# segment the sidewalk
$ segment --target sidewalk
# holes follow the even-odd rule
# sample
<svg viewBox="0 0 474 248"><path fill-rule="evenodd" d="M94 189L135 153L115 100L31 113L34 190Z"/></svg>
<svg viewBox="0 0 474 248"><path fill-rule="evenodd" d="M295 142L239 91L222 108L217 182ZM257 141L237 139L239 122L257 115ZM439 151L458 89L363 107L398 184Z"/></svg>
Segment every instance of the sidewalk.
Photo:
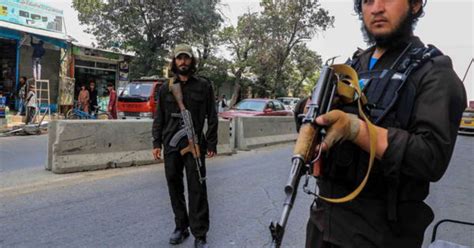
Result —
<svg viewBox="0 0 474 248"><path fill-rule="evenodd" d="M15 127L23 126L24 124L24 116L19 116L10 114L7 117L0 119L0 133L5 132L12 131L10 130L17 128Z"/></svg>
<svg viewBox="0 0 474 248"><path fill-rule="evenodd" d="M25 121L26 117L25 116L21 116L14 114L12 114L3 119L0 119L0 133L4 133L17 129L21 128L25 125ZM62 118L56 114L54 114L50 116L46 115L43 120L42 123L47 123L52 120L56 120ZM35 123L36 125L41 120L41 116L37 116L36 119L37 119Z"/></svg>

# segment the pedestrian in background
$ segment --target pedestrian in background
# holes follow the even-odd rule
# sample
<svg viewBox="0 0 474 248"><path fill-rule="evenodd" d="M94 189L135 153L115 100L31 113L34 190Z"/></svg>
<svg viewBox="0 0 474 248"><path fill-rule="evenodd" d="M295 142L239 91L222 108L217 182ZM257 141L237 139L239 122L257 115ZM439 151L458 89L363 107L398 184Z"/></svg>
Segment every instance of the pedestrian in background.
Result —
<svg viewBox="0 0 474 248"><path fill-rule="evenodd" d="M117 94L114 88L114 87L113 83L109 82L108 84L107 82L107 88L109 92L109 101L108 105L107 110L113 119L117 119L117 105L116 107L117 101Z"/></svg>
<svg viewBox="0 0 474 248"><path fill-rule="evenodd" d="M89 99L90 101L89 91L87 90L85 85L81 85L81 90L78 96L78 100L80 109L85 112L89 113Z"/></svg>
<svg viewBox="0 0 474 248"><path fill-rule="evenodd" d="M228 107L226 97L225 95L221 95L223 96L219 97L218 104L218 111L219 113L224 112L227 108Z"/></svg>
<svg viewBox="0 0 474 248"><path fill-rule="evenodd" d="M27 106L26 115L26 124L28 124L32 122L34 117L36 113L37 105L37 99L36 95L35 88L34 84L30 84L26 100L26 108Z"/></svg>
<svg viewBox="0 0 474 248"><path fill-rule="evenodd" d="M95 86L95 82L94 81L90 81L89 86L89 98L90 113L96 114L97 112L98 106L98 102L97 98L98 96L98 92Z"/></svg>
<svg viewBox="0 0 474 248"><path fill-rule="evenodd" d="M19 106L17 114L18 116L20 115L24 115L26 111L26 101L28 90L27 83L27 78L23 76L21 78L20 76L19 85L18 95L19 101Z"/></svg>
<svg viewBox="0 0 474 248"><path fill-rule="evenodd" d="M209 212L206 182L200 180L196 163L193 155L189 152L182 155L180 151L187 145L187 139L183 139L177 147L170 147L171 138L180 130L182 120L173 116L181 112L168 84L163 84L160 88L156 114L153 124L153 154L156 159L160 159L162 145L165 168L165 172L175 220L175 228L169 240L169 244L180 244L189 234L189 226L195 238L195 248L207 247L207 233L209 229ZM206 177L205 158L206 149L208 157L213 157L216 153L218 120L215 108L215 99L212 86L209 80L194 75L196 68L196 59L193 55L191 47L187 45L178 45L174 50L170 67L175 76L171 81L175 84L179 83L182 89L182 96L184 105L191 115L195 133L198 138L199 144L201 165L199 169L202 177ZM183 171L185 167L188 190L189 208L188 212L184 194ZM206 136L203 132L206 117L208 125Z"/></svg>
<svg viewBox="0 0 474 248"><path fill-rule="evenodd" d="M44 43L41 39L38 43L34 43L34 39L32 35L31 38L30 43L33 49L32 58L32 62L33 76L35 80L40 80L41 78L41 59L44 55L45 53L44 44Z"/></svg>

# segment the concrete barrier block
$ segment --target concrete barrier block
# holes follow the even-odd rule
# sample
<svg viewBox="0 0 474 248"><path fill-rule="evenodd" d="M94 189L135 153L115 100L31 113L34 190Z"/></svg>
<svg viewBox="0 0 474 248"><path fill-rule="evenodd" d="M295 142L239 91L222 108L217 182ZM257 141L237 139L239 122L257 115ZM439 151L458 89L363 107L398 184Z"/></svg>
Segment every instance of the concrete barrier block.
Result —
<svg viewBox="0 0 474 248"><path fill-rule="evenodd" d="M129 166L134 165L156 163L153 159L151 152L152 148L151 130L152 120L122 120L118 121L100 120L78 120L76 121L57 121L55 141L51 144L52 154L51 170L55 173L63 173Z"/></svg>
<svg viewBox="0 0 474 248"><path fill-rule="evenodd" d="M218 126L218 139L217 150L218 154L222 155L227 154L232 154L233 152L233 146L231 143L230 128L231 122L227 120L221 120L220 118Z"/></svg>
<svg viewBox="0 0 474 248"><path fill-rule="evenodd" d="M295 123L293 117L239 117L236 121L236 138L237 148L243 150L248 150L252 148L286 142L292 141L296 140L297 136Z"/></svg>
<svg viewBox="0 0 474 248"><path fill-rule="evenodd" d="M57 121L55 120L48 123L48 143L47 156L47 160L45 164L45 169L50 171L51 169L52 171L53 157L53 145L56 140L57 134Z"/></svg>
<svg viewBox="0 0 474 248"><path fill-rule="evenodd" d="M237 147L237 126L238 128L237 120L238 122L238 117L234 118L233 118L230 123L230 145L234 152L236 152L235 151Z"/></svg>
<svg viewBox="0 0 474 248"><path fill-rule="evenodd" d="M65 173L140 165L162 162L154 160L152 153L152 120L58 120L51 122L49 126L48 147L48 153L47 162L45 168L55 173ZM232 154L233 149L229 135L229 130L230 122L225 120L219 121L218 136L218 144L217 148L218 154Z"/></svg>

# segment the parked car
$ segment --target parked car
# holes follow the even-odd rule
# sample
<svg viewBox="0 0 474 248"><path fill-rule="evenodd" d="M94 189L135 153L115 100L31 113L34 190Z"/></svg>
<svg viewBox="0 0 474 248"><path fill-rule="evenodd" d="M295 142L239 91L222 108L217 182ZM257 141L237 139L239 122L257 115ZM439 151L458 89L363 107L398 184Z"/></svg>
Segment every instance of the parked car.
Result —
<svg viewBox="0 0 474 248"><path fill-rule="evenodd" d="M219 116L225 119L231 119L237 116L293 116L293 112L289 110L285 109L284 105L280 101L273 99L244 99L238 103L230 110L219 113Z"/></svg>
<svg viewBox="0 0 474 248"><path fill-rule="evenodd" d="M158 88L168 79L162 78L153 78L155 77L145 78L133 80L124 87L119 93L117 105L118 115L118 119L131 119L152 118L156 108L156 103L158 99Z"/></svg>
<svg viewBox="0 0 474 248"><path fill-rule="evenodd" d="M281 101L288 110L290 110L294 111L294 108L296 104L300 101L300 98L290 97L280 97L276 99L280 101Z"/></svg>
<svg viewBox="0 0 474 248"><path fill-rule="evenodd" d="M474 135L474 109L472 108L467 108L463 113L463 114L460 126L458 132L460 134L467 134Z"/></svg>

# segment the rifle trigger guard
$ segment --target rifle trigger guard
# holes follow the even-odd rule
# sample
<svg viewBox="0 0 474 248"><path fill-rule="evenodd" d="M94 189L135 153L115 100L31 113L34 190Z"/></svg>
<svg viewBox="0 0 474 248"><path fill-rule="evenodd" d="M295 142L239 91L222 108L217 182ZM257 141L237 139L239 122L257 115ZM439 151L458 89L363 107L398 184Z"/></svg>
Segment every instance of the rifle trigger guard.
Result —
<svg viewBox="0 0 474 248"><path fill-rule="evenodd" d="M316 158L313 160L312 160L310 164L312 164L316 162L320 159L322 152L322 142L319 146L318 152Z"/></svg>

